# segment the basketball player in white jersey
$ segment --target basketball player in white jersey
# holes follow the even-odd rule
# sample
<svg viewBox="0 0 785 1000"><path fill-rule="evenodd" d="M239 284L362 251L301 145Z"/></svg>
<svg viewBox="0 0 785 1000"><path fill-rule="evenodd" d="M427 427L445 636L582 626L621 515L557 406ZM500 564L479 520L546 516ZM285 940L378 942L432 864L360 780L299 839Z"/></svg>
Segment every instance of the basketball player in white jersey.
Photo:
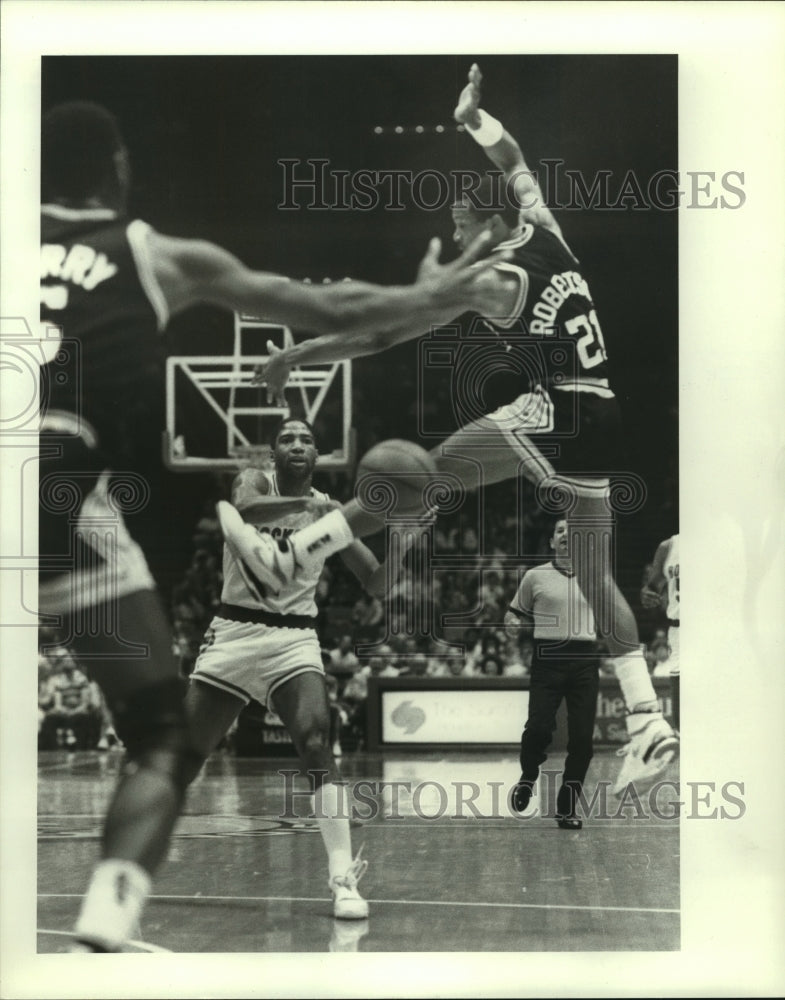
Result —
<svg viewBox="0 0 785 1000"><path fill-rule="evenodd" d="M566 500L573 563L578 583L595 615L596 629L610 651L627 708L628 750L613 789L619 797L632 781L641 793L678 754L679 739L662 715L646 664L634 614L613 578L610 555L612 522L609 506L609 475L622 469L619 404L609 384L607 359L602 333L589 287L514 138L480 107L480 70L474 64L454 114L514 189L516 204L503 205L488 177L479 184L476 203L467 197L453 208L454 240L462 251L486 233L491 263L472 288L470 308L481 316L486 335L478 357L484 358L483 375L493 374L489 362L513 367L521 383L504 406L477 416L430 453L435 470L457 477L466 491L523 475L545 491L554 486ZM313 547L326 544L331 552L380 528L382 521L353 502L282 546L246 544L246 559L270 587L289 577L313 558ZM337 334L305 340L281 352L270 343L271 359L260 378L280 400L291 365L327 362L366 355L420 335L424 329L411 327L371 338ZM233 533L233 521L223 512L224 529ZM460 384L454 398L461 403Z"/></svg>
<svg viewBox="0 0 785 1000"><path fill-rule="evenodd" d="M680 642L679 637L680 619L679 566L679 533L661 542L656 550L649 577L641 592L641 600L645 607L658 608L663 606L663 598L668 622L668 642L670 649L669 664L673 710L673 716L676 727L680 729Z"/></svg>
<svg viewBox="0 0 785 1000"><path fill-rule="evenodd" d="M368 903L360 896L356 886L368 863L359 857L352 861L349 821L344 800L335 782L340 778L329 740L329 712L320 647L315 627L316 616L315 591L325 559L316 560L308 569L274 595L265 591L233 556L227 544L224 553L224 579L222 603L207 632L186 697L186 713L199 763L190 774L191 781L245 706L253 698L276 712L290 733L304 770L312 777L315 790L315 809L328 857L329 879L336 918L362 919L368 916ZM232 494L233 503L255 530L279 540L317 520L324 511L338 505L310 485L318 453L311 428L304 420L286 419L277 434L273 449L274 471L270 474L251 468L237 475ZM380 563L363 543L356 541L341 552L344 561L371 595L382 596L386 592L388 566Z"/></svg>

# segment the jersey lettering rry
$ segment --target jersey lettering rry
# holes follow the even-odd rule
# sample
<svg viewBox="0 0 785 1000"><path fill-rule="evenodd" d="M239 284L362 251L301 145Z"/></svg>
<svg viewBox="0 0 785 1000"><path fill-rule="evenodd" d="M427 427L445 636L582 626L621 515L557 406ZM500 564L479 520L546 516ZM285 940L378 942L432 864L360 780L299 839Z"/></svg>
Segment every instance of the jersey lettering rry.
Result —
<svg viewBox="0 0 785 1000"><path fill-rule="evenodd" d="M41 322L61 329L63 341L54 361L42 370L42 410L65 410L86 419L98 433L99 441L114 458L131 427L139 431L152 417L155 399L163 400L162 362L163 346L160 334L169 318L166 303L153 275L147 245L150 227L138 220L130 222L108 209L68 209L58 205L41 206Z"/></svg>

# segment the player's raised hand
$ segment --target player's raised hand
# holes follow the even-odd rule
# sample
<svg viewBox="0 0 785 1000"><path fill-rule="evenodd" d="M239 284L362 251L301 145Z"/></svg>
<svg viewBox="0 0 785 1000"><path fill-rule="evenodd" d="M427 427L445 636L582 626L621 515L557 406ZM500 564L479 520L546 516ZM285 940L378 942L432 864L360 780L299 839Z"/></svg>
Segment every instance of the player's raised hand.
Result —
<svg viewBox="0 0 785 1000"><path fill-rule="evenodd" d="M267 341L267 347L269 354L269 359L265 365L256 371L251 381L250 385L266 385L267 389L266 396L268 404L273 402L277 405L282 407L286 405L284 392L291 369L287 361L284 351L276 346L272 341Z"/></svg>
<svg viewBox="0 0 785 1000"><path fill-rule="evenodd" d="M483 231L458 258L446 264L440 264L441 242L438 238L431 239L428 250L418 266L417 285L429 284L432 295L438 300L443 300L445 306L463 305L467 308L472 306L478 277L500 260L509 254L496 254L491 258L487 256L492 248L493 239L489 231Z"/></svg>
<svg viewBox="0 0 785 1000"><path fill-rule="evenodd" d="M469 71L468 82L460 94L454 113L455 120L460 124L469 125L473 127L479 127L481 123L478 113L481 96L481 85L482 75L478 65L474 62Z"/></svg>

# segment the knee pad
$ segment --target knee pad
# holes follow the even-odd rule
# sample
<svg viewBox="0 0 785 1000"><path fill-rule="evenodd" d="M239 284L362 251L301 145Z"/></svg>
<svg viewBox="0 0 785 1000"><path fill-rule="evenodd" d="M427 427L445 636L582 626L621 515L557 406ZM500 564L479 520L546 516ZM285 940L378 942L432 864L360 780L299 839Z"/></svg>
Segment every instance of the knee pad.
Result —
<svg viewBox="0 0 785 1000"><path fill-rule="evenodd" d="M192 748L184 708L185 681L176 676L156 685L145 686L125 701L121 708L114 713L115 728L127 751L127 768L144 767L165 774L171 778L178 787L183 788L196 776L205 759Z"/></svg>

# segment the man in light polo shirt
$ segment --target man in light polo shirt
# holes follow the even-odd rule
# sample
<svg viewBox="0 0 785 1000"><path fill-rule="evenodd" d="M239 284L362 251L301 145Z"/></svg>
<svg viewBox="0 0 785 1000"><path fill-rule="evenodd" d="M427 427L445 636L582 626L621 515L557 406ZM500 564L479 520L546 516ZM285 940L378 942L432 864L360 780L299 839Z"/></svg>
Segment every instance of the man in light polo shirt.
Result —
<svg viewBox="0 0 785 1000"><path fill-rule="evenodd" d="M571 565L567 520L557 520L550 542L554 555L551 562L527 570L504 618L508 628L525 628L533 632L535 652L531 672L528 716L522 736L520 757L522 774L513 792L513 805L517 811L524 812L528 805L556 725L556 713L563 699L567 704L568 743L563 776L557 799L557 823L561 829L579 830L583 824L574 811L593 753L593 733L599 685L599 658L593 614L579 587Z"/></svg>

